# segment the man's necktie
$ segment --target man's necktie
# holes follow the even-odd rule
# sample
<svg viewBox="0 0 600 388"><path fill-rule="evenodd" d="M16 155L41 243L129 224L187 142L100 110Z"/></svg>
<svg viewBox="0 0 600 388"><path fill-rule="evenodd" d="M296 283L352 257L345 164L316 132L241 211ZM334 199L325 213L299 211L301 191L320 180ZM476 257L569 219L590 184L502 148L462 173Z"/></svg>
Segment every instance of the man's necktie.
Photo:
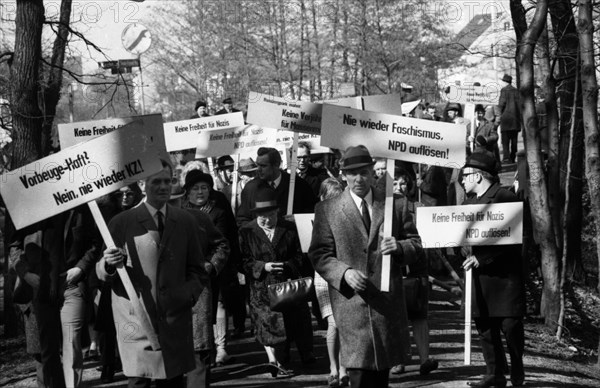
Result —
<svg viewBox="0 0 600 388"><path fill-rule="evenodd" d="M363 199L362 202L361 206L362 216L363 222L367 231L367 235L369 233L371 224L371 221L369 213L367 204L365 199Z"/></svg>
<svg viewBox="0 0 600 388"><path fill-rule="evenodd" d="M159 236L162 240L162 237L164 229L164 224L163 217L164 217L161 211L159 211L157 212L158 224L158 230Z"/></svg>

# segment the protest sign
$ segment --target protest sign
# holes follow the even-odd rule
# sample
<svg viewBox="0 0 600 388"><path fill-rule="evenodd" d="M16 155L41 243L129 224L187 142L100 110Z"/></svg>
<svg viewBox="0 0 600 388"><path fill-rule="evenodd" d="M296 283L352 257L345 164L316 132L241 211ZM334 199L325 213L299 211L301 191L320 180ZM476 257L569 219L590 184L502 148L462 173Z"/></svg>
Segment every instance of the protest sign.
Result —
<svg viewBox="0 0 600 388"><path fill-rule="evenodd" d="M488 105L498 105L501 88L501 86L496 83L491 83L484 86L473 86L463 87L454 85L450 86L446 98L449 102L481 104L485 106Z"/></svg>
<svg viewBox="0 0 600 388"><path fill-rule="evenodd" d="M159 171L161 167L158 145L148 137L142 121L136 120L118 130L105 135L71 147L4 174L0 178L1 183L0 192L15 225L19 229L86 203Z"/></svg>
<svg viewBox="0 0 600 388"><path fill-rule="evenodd" d="M196 152L196 158L209 157L218 157L224 155L235 155L240 154L255 157L257 149L261 147L276 147L277 130L273 128L263 128L256 125L247 125L234 128L202 131L198 134L195 143L197 145Z"/></svg>
<svg viewBox="0 0 600 388"><path fill-rule="evenodd" d="M58 124L58 132L61 150L83 142L88 141L109 133L134 121L140 121L144 127L147 135L152 141L156 141L158 147L164 147L164 136L162 114L151 114L149 115L144 115L110 119Z"/></svg>
<svg viewBox="0 0 600 388"><path fill-rule="evenodd" d="M425 164L447 166L461 166L465 163L466 153L465 149L466 125L446 123L351 109L325 104L323 110L323 130L321 136L321 145L341 149L362 144L366 146L374 156Z"/></svg>
<svg viewBox="0 0 600 388"><path fill-rule="evenodd" d="M179 151L192 148L196 145L200 131L226 129L245 126L242 112L235 112L229 114L213 116L167 123L164 124L164 133L166 148L168 152ZM220 154L220 156L229 154Z"/></svg>
<svg viewBox="0 0 600 388"><path fill-rule="evenodd" d="M314 220L314 213L306 213L304 214L294 214L294 218L300 242L302 252L307 253L309 249L312 237L312 233Z"/></svg>
<svg viewBox="0 0 600 388"><path fill-rule="evenodd" d="M416 223L424 248L464 246L522 244L523 220L523 204L519 202L508 203L481 204L454 206L418 207L416 211Z"/></svg>
<svg viewBox="0 0 600 388"><path fill-rule="evenodd" d="M362 110L363 108L363 99L359 96L354 97L336 98L333 99L318 101L319 103L332 105L341 106Z"/></svg>
<svg viewBox="0 0 600 388"><path fill-rule="evenodd" d="M295 132L313 134L320 134L321 130L322 109L324 105L311 102L294 100L262 94L254 92L250 92L248 102L248 110L247 119L248 123L257 125L268 128L276 128Z"/></svg>

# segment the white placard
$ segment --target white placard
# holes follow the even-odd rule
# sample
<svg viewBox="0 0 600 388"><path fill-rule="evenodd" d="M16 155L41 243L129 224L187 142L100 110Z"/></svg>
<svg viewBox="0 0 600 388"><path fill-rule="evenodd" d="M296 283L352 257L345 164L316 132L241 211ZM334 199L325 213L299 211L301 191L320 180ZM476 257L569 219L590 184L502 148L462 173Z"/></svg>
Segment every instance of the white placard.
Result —
<svg viewBox="0 0 600 388"><path fill-rule="evenodd" d="M422 244L426 248L464 246L521 244L523 231L523 202L506 203L481 204L454 206L420 207L416 208L416 224Z"/></svg>
<svg viewBox="0 0 600 388"><path fill-rule="evenodd" d="M161 170L158 146L147 136L145 126L138 120L126 125L122 128L97 138L71 147L0 176L0 192L17 230L103 196L131 183L144 178Z"/></svg>
<svg viewBox="0 0 600 388"><path fill-rule="evenodd" d="M362 96L363 106L362 105L363 110L367 111L371 111L396 115L400 116L403 112L403 108L400 94L384 94L382 95L378 95ZM411 111L407 111L407 113Z"/></svg>
<svg viewBox="0 0 600 388"><path fill-rule="evenodd" d="M196 158L209 157L218 157L224 155L235 155L239 154L246 155L255 155L258 148L263 147L275 147L277 139L277 130L272 128L264 128L254 125L248 125L234 128L205 131L201 131L197 136L196 141Z"/></svg>
<svg viewBox="0 0 600 388"><path fill-rule="evenodd" d="M350 146L365 145L373 156L405 161L458 168L464 166L466 155L466 125L439 122L345 108L326 104L323 109L323 130L321 136L321 145L334 148L345 149Z"/></svg>
<svg viewBox="0 0 600 388"><path fill-rule="evenodd" d="M301 248L303 253L307 253L309 249L312 237L313 226L314 220L314 213L307 213L303 214L294 214L294 218L300 242Z"/></svg>
<svg viewBox="0 0 600 388"><path fill-rule="evenodd" d="M159 148L164 144L164 136L162 114L152 114L109 119L69 123L58 124L58 133L61 149L64 149L83 142L88 141L109 133L134 121L140 121L144 127L147 135L154 141L154 137Z"/></svg>
<svg viewBox="0 0 600 388"><path fill-rule="evenodd" d="M214 130L227 129L245 126L242 112L235 112L229 114L212 116L166 123L164 125L164 133L166 148L168 152L179 151L192 148L197 144L198 138L198 134L203 131L210 131ZM216 156L227 155L227 152Z"/></svg>
<svg viewBox="0 0 600 388"><path fill-rule="evenodd" d="M319 135L321 131L322 109L324 105L311 102L294 100L253 92L249 92L247 122L253 124L264 127L281 129L294 132Z"/></svg>
<svg viewBox="0 0 600 388"><path fill-rule="evenodd" d="M463 103L469 103L487 105L498 105L501 88L501 86L496 83L491 83L484 86L477 86L461 87L453 85L449 87L449 91L446 95L446 99L450 102Z"/></svg>

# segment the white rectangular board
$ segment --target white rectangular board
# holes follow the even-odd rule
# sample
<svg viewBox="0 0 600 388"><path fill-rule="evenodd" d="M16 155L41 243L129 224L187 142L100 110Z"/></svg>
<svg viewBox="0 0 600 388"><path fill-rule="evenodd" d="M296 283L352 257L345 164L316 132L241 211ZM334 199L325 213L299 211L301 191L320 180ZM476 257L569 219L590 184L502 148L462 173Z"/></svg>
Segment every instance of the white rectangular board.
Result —
<svg viewBox="0 0 600 388"><path fill-rule="evenodd" d="M180 151L187 149L194 148L197 143L199 133L203 131L209 131L223 129L227 129L244 126L244 120L242 112L235 112L229 114L212 116L166 123L164 125L164 133L166 148L168 152Z"/></svg>
<svg viewBox="0 0 600 388"><path fill-rule="evenodd" d="M19 229L91 201L161 170L159 155L161 151L147 135L145 126L138 120L105 135L73 146L0 176L0 192L15 225Z"/></svg>
<svg viewBox="0 0 600 388"><path fill-rule="evenodd" d="M427 248L475 245L496 245L521 244L523 231L523 202L513 202L511 203L479 204L454 206L420 207L416 208L416 225L424 247Z"/></svg>
<svg viewBox="0 0 600 388"><path fill-rule="evenodd" d="M322 109L324 105L306 101L293 100L286 98L278 97L250 91L248 101L248 107L247 122L253 124L268 128L274 128L288 131L318 135L321 131Z"/></svg>
<svg viewBox="0 0 600 388"><path fill-rule="evenodd" d="M334 148L345 149L350 146L356 146L361 144L367 147L373 156L455 168L459 168L464 165L466 156L466 125L440 122L359 110L325 104L323 111L323 130L321 136L321 145Z"/></svg>
<svg viewBox="0 0 600 388"><path fill-rule="evenodd" d="M131 116L127 117L69 123L57 124L58 132L61 150L83 142L88 141L109 133L134 121L140 121L145 128L147 136L151 137L152 141L156 140L159 147L162 143L164 148L164 136L162 114L151 114L147 115Z"/></svg>
<svg viewBox="0 0 600 388"><path fill-rule="evenodd" d="M485 106L488 105L498 105L501 88L501 86L496 83L490 83L483 86L473 86L463 87L452 85L449 88L449 93L446 94L446 98L449 102L481 104Z"/></svg>

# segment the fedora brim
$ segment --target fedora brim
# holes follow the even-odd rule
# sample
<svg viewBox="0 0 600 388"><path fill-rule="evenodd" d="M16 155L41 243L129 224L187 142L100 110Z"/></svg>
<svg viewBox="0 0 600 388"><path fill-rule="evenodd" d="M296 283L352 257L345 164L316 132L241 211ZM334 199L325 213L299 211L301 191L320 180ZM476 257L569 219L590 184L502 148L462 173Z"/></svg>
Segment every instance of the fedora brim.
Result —
<svg viewBox="0 0 600 388"><path fill-rule="evenodd" d="M262 202L257 202L255 206L255 207L250 210L251 212L256 213L264 212L274 210L279 208L279 207L276 201L266 201Z"/></svg>
<svg viewBox="0 0 600 388"><path fill-rule="evenodd" d="M344 171L349 170L351 170L364 167L367 166L371 166L375 165L376 162L374 161L372 162L357 163L342 167L340 167L340 170Z"/></svg>

